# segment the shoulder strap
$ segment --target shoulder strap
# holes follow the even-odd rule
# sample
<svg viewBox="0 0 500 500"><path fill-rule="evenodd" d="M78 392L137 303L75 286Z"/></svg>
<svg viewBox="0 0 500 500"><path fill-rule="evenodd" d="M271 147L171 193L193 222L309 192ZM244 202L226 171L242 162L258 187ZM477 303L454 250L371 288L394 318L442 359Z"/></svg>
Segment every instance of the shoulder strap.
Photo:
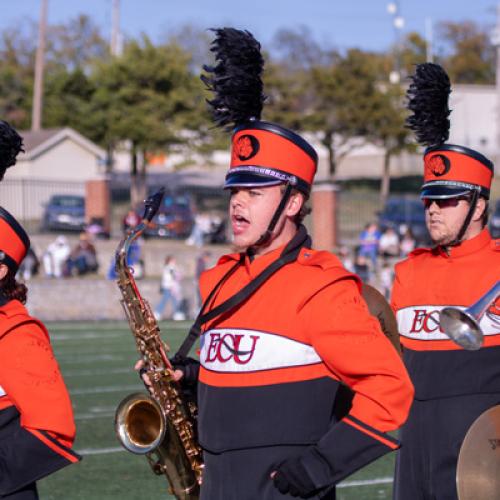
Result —
<svg viewBox="0 0 500 500"><path fill-rule="evenodd" d="M244 254L242 254L238 263L229 270L217 284L204 302L200 311L186 338L173 358L182 358L186 357L194 343L201 334L201 328L204 323L213 319L221 314L233 309L249 298L266 280L285 265L296 260L302 248L311 246L311 241L304 226L300 226L298 232L285 248L279 258L273 262L267 267L254 279L238 292L211 310L204 312L211 300L222 285L244 261Z"/></svg>

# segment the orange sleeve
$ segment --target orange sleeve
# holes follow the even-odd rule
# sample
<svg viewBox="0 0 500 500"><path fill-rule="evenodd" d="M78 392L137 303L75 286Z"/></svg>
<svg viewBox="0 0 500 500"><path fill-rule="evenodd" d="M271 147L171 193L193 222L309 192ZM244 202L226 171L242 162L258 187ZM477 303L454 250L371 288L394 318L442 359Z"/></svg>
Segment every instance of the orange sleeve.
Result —
<svg viewBox="0 0 500 500"><path fill-rule="evenodd" d="M359 420L380 432L395 430L403 424L407 417L413 398L413 386L401 358L382 332L376 318L370 315L366 304L361 298L355 281L347 279L335 282L317 294L308 304L307 320L311 326L311 343L336 378L348 385L355 393L351 410L349 416Z"/></svg>
<svg viewBox="0 0 500 500"><path fill-rule="evenodd" d="M21 415L21 426L30 430L44 430L61 441L65 446L70 447L74 441L75 433L75 426L70 398L48 338L41 328L35 323L23 323L3 337L0 341L0 384Z"/></svg>

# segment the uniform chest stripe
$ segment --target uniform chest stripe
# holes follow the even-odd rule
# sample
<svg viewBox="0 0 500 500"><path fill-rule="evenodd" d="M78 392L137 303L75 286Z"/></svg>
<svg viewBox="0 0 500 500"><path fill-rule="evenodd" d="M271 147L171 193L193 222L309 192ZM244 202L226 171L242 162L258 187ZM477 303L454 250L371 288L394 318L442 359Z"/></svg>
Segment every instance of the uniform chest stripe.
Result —
<svg viewBox="0 0 500 500"><path fill-rule="evenodd" d="M447 305L415 305L398 310L397 315L398 328L401 335L411 339L424 340L449 340L449 338L445 333L441 331L439 321L439 312ZM481 319L480 326L485 336L497 335L500 334L500 317L487 312ZM454 306L452 307L458 307L461 309L466 309L466 307Z"/></svg>
<svg viewBox="0 0 500 500"><path fill-rule="evenodd" d="M201 340L200 360L203 367L209 370L219 372L244 372L270 370L295 366L305 366L320 363L321 359L312 346L280 335L254 330L225 328L209 330L202 335Z"/></svg>

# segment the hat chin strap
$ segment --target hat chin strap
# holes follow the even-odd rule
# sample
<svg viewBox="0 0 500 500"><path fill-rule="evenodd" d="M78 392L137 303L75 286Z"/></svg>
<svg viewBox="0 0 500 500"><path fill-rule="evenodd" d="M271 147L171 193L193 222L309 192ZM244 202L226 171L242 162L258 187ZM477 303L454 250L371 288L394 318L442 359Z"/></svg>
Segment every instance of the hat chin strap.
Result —
<svg viewBox="0 0 500 500"><path fill-rule="evenodd" d="M270 242L273 232L278 221L281 216L286 205L290 197L292 190L296 183L294 176L288 180L288 181L284 192L280 202L271 220L267 229L260 237L255 244L254 244L247 249L247 254L251 256L256 253L257 248L265 245Z"/></svg>
<svg viewBox="0 0 500 500"><path fill-rule="evenodd" d="M471 221L474 212L477 205L478 197L479 199L480 188L478 187L473 190L472 195L470 202L470 206L468 212L460 229L455 239L446 246L456 246L462 243L462 240L467 229Z"/></svg>

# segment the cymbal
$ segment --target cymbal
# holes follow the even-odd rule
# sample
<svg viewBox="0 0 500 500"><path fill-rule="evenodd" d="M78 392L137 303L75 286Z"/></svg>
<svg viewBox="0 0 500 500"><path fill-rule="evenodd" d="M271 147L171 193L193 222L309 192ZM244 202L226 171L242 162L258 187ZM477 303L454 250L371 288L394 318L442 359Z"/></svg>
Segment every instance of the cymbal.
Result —
<svg viewBox="0 0 500 500"><path fill-rule="evenodd" d="M482 413L474 422L469 429L461 447L458 460L456 480L459 500L498 500L500 496L500 404Z"/></svg>

